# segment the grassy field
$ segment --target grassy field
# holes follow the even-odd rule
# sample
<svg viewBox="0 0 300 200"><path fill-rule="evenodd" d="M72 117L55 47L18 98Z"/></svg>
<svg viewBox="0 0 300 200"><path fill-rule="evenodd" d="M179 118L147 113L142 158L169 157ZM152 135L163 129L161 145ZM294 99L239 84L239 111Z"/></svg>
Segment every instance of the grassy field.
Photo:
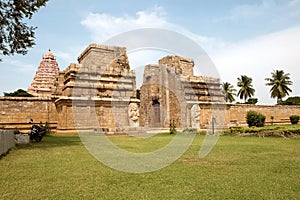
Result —
<svg viewBox="0 0 300 200"><path fill-rule="evenodd" d="M0 160L0 199L7 199L299 199L300 195L300 140L270 137L266 138L229 136L222 136L211 153L203 159L198 159L198 152L205 136L197 135L193 143L185 154L178 160L171 165L156 172L141 174L133 174L116 171L105 166L99 162L88 153L77 135L70 135L66 136L48 136L40 143L32 143L27 146L16 148ZM111 141L122 148L135 152L146 152L162 147L172 139L171 135L162 134L148 139L125 136L118 136L110 137Z"/></svg>

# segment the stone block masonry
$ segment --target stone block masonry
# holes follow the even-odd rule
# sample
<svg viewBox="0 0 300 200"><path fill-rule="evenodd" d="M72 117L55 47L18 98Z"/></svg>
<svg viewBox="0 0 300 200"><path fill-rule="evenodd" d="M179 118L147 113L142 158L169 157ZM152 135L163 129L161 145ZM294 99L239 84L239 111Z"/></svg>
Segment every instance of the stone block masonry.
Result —
<svg viewBox="0 0 300 200"><path fill-rule="evenodd" d="M292 115L299 115L300 117L300 106L282 105L277 105L273 106L269 105L259 105L239 104L230 104L227 108L227 118L226 120L229 125L237 123L238 124L243 126L247 126L246 120L246 116L247 112L251 110L256 111L266 116L266 124L270 124L272 123L271 116L273 116L273 123L276 124L290 124L290 119L288 118Z"/></svg>
<svg viewBox="0 0 300 200"><path fill-rule="evenodd" d="M215 117L217 125L220 127L242 126L244 127L248 126L246 120L246 116L248 111L255 111L260 113L266 116L266 125L270 125L273 121L273 124L290 124L289 116L294 115L300 115L300 106L275 105L260 105L238 104L215 104L215 105L207 103L200 103L200 128L209 128L211 121L212 117ZM271 116L273 116L273 120L272 122Z"/></svg>
<svg viewBox="0 0 300 200"><path fill-rule="evenodd" d="M9 150L10 149L14 147L15 145L15 143L14 132L10 130L4 130L0 129L0 156L8 152Z"/></svg>
<svg viewBox="0 0 300 200"><path fill-rule="evenodd" d="M26 133L30 130L31 124L29 124L31 118L35 124L40 122L44 123L48 122L55 131L57 124L57 113L55 105L52 99L48 97L0 97L0 127L7 129L18 129L21 133Z"/></svg>
<svg viewBox="0 0 300 200"><path fill-rule="evenodd" d="M129 112L129 106L140 102L136 97L136 76L134 71L130 69L129 61L126 52L126 48L122 47L106 46L104 45L90 44L78 58L79 64L71 63L64 72L60 72L59 76L57 79L55 91L55 103L58 115L58 133L66 133L79 131L90 132L100 127L108 133L124 128L132 126L136 126L136 121L132 124Z"/></svg>
<svg viewBox="0 0 300 200"><path fill-rule="evenodd" d="M194 64L193 59L176 56L167 56L159 60L157 64L150 64L145 67L143 82L140 93L141 100L136 98L136 72L131 70L125 47L110 46L90 44L78 58L78 63L72 63L64 70L60 72L54 55L50 51L44 55L35 77L28 91L37 97L0 97L0 127L7 129L18 129L23 133L28 133L31 126L29 123L31 119L36 123L49 123L53 132L60 133L94 132L101 129L108 134L123 133L127 130L150 128L168 128L170 121L174 122L177 128L210 128L213 120L215 128L223 128L234 126L246 126L246 111L253 110L266 115L267 124L272 123L271 116L273 116L273 124L290 124L289 115L300 115L300 106L266 106L260 105L226 104L220 86L220 79L213 77L196 76L193 72Z"/></svg>
<svg viewBox="0 0 300 200"><path fill-rule="evenodd" d="M146 66L144 72L143 84L141 88L140 123L142 126L151 127L162 127L167 128L172 120L178 128L194 127L200 128L201 123L200 118L201 111L199 109L199 104L207 103L210 105L213 103L224 103L224 98L221 91L220 80L215 78L199 76L195 76L193 72L194 62L192 59L185 58L178 56L166 56L158 61L158 64L151 64Z"/></svg>

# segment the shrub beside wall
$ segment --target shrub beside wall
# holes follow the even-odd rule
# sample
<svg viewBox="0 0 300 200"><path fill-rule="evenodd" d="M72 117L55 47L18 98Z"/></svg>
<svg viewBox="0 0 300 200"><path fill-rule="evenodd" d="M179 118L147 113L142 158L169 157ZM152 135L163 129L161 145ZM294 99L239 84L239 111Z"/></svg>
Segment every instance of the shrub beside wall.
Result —
<svg viewBox="0 0 300 200"><path fill-rule="evenodd" d="M249 127L253 127L254 126L259 127L263 127L265 123L265 119L266 117L260 113L259 113L255 111L248 111L246 116L246 120Z"/></svg>
<svg viewBox="0 0 300 200"><path fill-rule="evenodd" d="M291 124L297 124L299 120L300 116L296 115L292 115L291 117L290 115L290 120Z"/></svg>

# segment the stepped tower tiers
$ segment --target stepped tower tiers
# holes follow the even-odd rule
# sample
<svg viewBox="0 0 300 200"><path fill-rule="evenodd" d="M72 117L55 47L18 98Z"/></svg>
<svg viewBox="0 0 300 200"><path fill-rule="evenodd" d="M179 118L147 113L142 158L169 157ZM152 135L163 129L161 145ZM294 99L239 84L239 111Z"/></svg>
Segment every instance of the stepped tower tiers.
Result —
<svg viewBox="0 0 300 200"><path fill-rule="evenodd" d="M144 71L143 84L141 88L140 113L140 117L139 121L141 126L150 127L169 127L170 120L174 121L177 127L186 128L184 127L203 128L207 128L210 122L212 109L214 109L213 113L220 112L219 116L225 116L221 113L224 109L217 104L223 105L224 97L221 91L220 82L218 78L199 76L195 76L193 72L194 64L193 59L186 58L178 56L167 56L159 60L158 64L151 64L146 66ZM222 121L222 119L218 119L218 123Z"/></svg>
<svg viewBox="0 0 300 200"><path fill-rule="evenodd" d="M53 96L58 113L58 133L65 133L77 131L90 133L100 128L106 133L114 133L123 131L125 129L135 128L139 126L138 121L138 109L139 101L136 97L136 76L134 71L130 69L129 61L127 55L125 47L108 46L97 44L90 44L82 53L78 58L78 63L72 63L63 71L59 72L55 84L56 88L53 91Z"/></svg>
<svg viewBox="0 0 300 200"><path fill-rule="evenodd" d="M28 93L29 93L35 96L48 97L50 97L52 93L52 89L54 88L54 82L59 73L59 69L58 64L56 60L56 56L49 50L46 54L44 54L41 61L34 78L29 88L28 89Z"/></svg>

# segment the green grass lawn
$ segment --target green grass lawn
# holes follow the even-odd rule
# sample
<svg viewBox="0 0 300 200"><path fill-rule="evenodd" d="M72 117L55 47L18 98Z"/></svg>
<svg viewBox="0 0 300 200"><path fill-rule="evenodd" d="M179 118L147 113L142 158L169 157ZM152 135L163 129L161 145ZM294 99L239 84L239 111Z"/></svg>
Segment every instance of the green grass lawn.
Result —
<svg viewBox="0 0 300 200"><path fill-rule="evenodd" d="M40 143L32 143L27 146L16 148L0 160L0 199L300 199L300 140L270 137L264 138L252 137L222 136L211 153L203 159L197 158L204 136L197 135L193 143L185 154L178 160L171 165L158 171L144 174L133 174L116 171L105 166L88 153L77 135L70 135L66 136L48 136ZM127 150L135 152L146 152L162 147L172 139L171 135L162 134L147 139L125 136L115 136L109 137L113 143Z"/></svg>

